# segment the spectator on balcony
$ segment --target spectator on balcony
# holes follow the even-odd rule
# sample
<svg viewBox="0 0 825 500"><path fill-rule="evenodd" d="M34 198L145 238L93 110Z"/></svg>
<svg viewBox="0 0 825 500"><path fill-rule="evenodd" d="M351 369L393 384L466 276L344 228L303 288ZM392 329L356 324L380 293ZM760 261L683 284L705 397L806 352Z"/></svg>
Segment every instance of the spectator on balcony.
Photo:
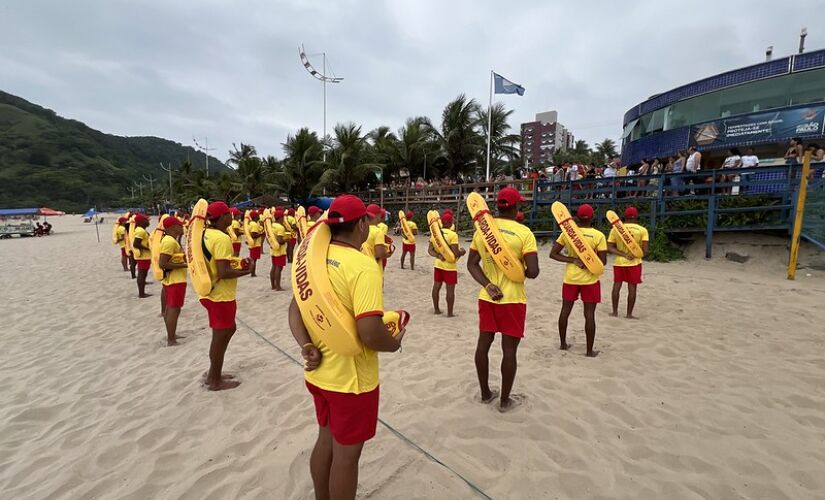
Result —
<svg viewBox="0 0 825 500"><path fill-rule="evenodd" d="M673 173L674 166L675 160L673 156L669 156L667 162L664 167L664 172L665 174L669 174Z"/></svg>
<svg viewBox="0 0 825 500"><path fill-rule="evenodd" d="M685 166L685 170L690 173L698 173L701 169L701 161L702 157L701 153L697 150L695 146L691 146L688 150L688 156L686 160Z"/></svg>
<svg viewBox="0 0 825 500"><path fill-rule="evenodd" d="M816 144L810 144L805 150L811 152L812 162L818 162L825 161L825 149Z"/></svg>
<svg viewBox="0 0 825 500"><path fill-rule="evenodd" d="M740 167L743 168L750 168L759 166L759 159L754 153L754 148L748 148L745 155L741 156Z"/></svg>
<svg viewBox="0 0 825 500"><path fill-rule="evenodd" d="M802 157L804 150L802 144L802 140L799 138L792 138L789 143L789 147L784 156L785 161L786 159L786 164L795 164L799 163Z"/></svg>
<svg viewBox="0 0 825 500"><path fill-rule="evenodd" d="M729 155L725 159L721 169L731 171L734 169L741 168L742 164L742 156L740 150L734 147L728 150ZM721 175L719 179L721 183L726 183L733 182L737 174L731 173L726 175ZM723 189L724 193L729 194L732 192L731 187L727 187Z"/></svg>

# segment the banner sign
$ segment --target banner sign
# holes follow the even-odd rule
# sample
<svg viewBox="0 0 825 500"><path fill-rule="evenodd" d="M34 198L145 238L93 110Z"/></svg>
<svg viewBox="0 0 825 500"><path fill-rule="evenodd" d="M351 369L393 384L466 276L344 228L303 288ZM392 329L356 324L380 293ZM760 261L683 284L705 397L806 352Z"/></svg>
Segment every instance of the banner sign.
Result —
<svg viewBox="0 0 825 500"><path fill-rule="evenodd" d="M784 142L795 137L805 138L822 137L825 133L825 104L814 104L803 107L763 112L720 119L691 126L689 144L704 149L715 149L757 143Z"/></svg>

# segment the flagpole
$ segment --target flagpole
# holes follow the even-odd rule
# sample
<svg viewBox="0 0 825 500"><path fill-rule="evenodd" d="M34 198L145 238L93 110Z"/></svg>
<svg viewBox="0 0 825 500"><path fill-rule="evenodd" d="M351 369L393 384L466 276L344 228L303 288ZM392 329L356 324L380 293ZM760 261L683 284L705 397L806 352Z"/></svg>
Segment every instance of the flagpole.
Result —
<svg viewBox="0 0 825 500"><path fill-rule="evenodd" d="M491 137L492 115L492 105L493 91L494 73L492 69L490 72L490 89L489 96L488 119L488 127L487 131L488 135L487 140L487 151L486 174L486 181L489 182L490 180L490 168L491 146Z"/></svg>

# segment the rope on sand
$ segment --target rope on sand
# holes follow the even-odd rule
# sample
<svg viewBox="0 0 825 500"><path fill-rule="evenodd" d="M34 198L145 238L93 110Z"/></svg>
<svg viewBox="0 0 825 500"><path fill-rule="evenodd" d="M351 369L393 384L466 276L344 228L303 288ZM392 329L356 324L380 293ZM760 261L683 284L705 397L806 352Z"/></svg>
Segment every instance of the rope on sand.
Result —
<svg viewBox="0 0 825 500"><path fill-rule="evenodd" d="M479 487L448 465L414 442L401 432L382 419L378 418L379 422L386 428L395 435L410 446L421 453L429 459L445 468L464 482L476 493L481 497L490 500L494 499L486 493ZM302 368L304 364L299 360L279 347L269 339L254 329L241 319L236 317L236 321L264 341L283 355Z"/></svg>

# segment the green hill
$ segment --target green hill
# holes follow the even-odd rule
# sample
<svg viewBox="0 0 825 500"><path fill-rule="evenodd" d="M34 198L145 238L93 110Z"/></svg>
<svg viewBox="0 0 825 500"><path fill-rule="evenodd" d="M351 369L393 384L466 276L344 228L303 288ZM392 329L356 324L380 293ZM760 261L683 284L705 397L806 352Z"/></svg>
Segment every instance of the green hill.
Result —
<svg viewBox="0 0 825 500"><path fill-rule="evenodd" d="M167 175L159 166L160 162L178 164L189 157L196 169L204 169L204 154L191 147L157 137L123 137L106 134L93 129L78 121L60 117L54 112L7 93L0 91L0 207L32 207L47 206L68 211L83 211L94 205L105 207L116 204L129 194L127 190L133 181L140 181L143 175L158 177L162 188ZM214 157L209 158L210 173L229 169Z"/></svg>

